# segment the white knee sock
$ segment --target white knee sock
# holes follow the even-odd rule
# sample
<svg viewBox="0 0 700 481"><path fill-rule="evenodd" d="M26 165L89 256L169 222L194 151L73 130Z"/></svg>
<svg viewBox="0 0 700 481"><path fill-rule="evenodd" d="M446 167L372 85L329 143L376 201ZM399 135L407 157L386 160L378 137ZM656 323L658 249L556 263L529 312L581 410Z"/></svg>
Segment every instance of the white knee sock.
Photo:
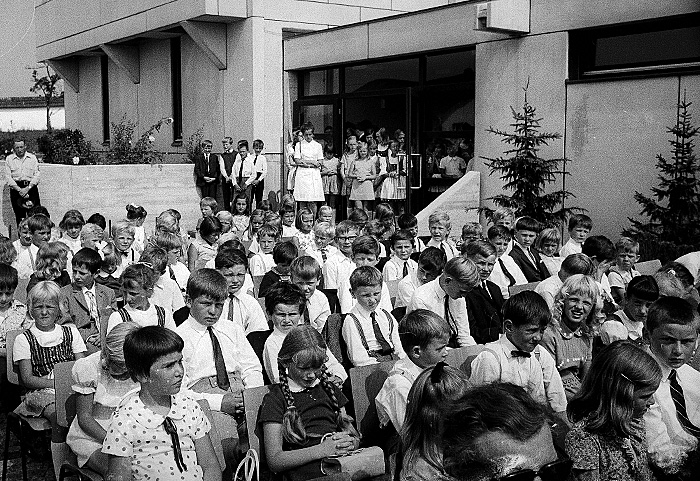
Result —
<svg viewBox="0 0 700 481"><path fill-rule="evenodd" d="M60 469L63 463L68 460L71 453L69 446L64 442L58 443L51 441L51 449L52 459L55 475L56 480L58 481L59 477Z"/></svg>

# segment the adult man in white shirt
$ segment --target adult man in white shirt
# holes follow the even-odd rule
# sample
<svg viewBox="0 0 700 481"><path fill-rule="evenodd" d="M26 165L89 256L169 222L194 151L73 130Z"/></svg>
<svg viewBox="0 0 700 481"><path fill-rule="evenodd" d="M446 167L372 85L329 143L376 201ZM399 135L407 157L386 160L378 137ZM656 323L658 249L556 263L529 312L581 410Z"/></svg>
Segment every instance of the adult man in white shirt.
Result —
<svg viewBox="0 0 700 481"><path fill-rule="evenodd" d="M16 139L14 143L13 153L6 157L6 163L5 172L6 182L10 190L10 198L12 206L16 219L18 225L27 215L31 208L40 204L39 192L37 187L40 180L40 173L37 159L33 154L26 152L26 145L24 139Z"/></svg>

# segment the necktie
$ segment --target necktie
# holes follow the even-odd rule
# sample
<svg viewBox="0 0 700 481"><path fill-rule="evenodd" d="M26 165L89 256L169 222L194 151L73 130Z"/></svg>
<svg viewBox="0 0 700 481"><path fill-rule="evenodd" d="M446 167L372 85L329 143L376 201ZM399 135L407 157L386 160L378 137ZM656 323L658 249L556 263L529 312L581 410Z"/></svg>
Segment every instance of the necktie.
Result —
<svg viewBox="0 0 700 481"><path fill-rule="evenodd" d="M212 343L214 360L216 370L217 384L222 390L228 390L230 386L225 364L220 345L217 337L213 330L213 326L209 326L207 329Z"/></svg>
<svg viewBox="0 0 700 481"><path fill-rule="evenodd" d="M527 254L529 259L535 267L537 267L537 263L532 252L530 248L526 248L526 252Z"/></svg>
<svg viewBox="0 0 700 481"><path fill-rule="evenodd" d="M408 274L408 262L406 261L404 261L403 269L403 273L402 277L406 277Z"/></svg>
<svg viewBox="0 0 700 481"><path fill-rule="evenodd" d="M99 325L99 315L98 311L97 304L94 293L89 290L85 290L85 297L87 301L90 313L91 319L96 322L97 325Z"/></svg>
<svg viewBox="0 0 700 481"><path fill-rule="evenodd" d="M677 379L677 373L675 369L672 369L668 378L670 382L670 391L672 399L676 408L676 412L677 418L683 428L690 434L696 437L700 437L700 428L696 427L689 419L687 415L686 407L683 390Z"/></svg>
<svg viewBox="0 0 700 481"><path fill-rule="evenodd" d="M230 294L229 299L229 303L228 320L233 322L234 318L233 311L234 296Z"/></svg>
<svg viewBox="0 0 700 481"><path fill-rule="evenodd" d="M440 246L440 250L446 255L447 255L445 247L443 243L441 241Z"/></svg>
<svg viewBox="0 0 700 481"><path fill-rule="evenodd" d="M176 426L171 418L166 416L164 420L164 431L171 436L171 440L176 464L180 472L187 471L187 467L184 462L179 439L177 426Z"/></svg>
<svg viewBox="0 0 700 481"><path fill-rule="evenodd" d="M383 354L392 352L393 350L391 346L387 341L383 335L381 331L380 327L376 318L376 313L371 311L370 315L373 329L376 339L380 346L380 349Z"/></svg>
<svg viewBox="0 0 700 481"><path fill-rule="evenodd" d="M517 357L530 358L531 356L531 354L529 352L518 350L514 350L510 352L513 357Z"/></svg>
<svg viewBox="0 0 700 481"><path fill-rule="evenodd" d="M206 159L207 173L211 172L210 171L210 162L209 164L210 155L208 154L206 154Z"/></svg>
<svg viewBox="0 0 700 481"><path fill-rule="evenodd" d="M322 248L321 251L322 259L324 263L327 261L327 255L326 248Z"/></svg>
<svg viewBox="0 0 700 481"><path fill-rule="evenodd" d="M308 301L307 301L305 306L304 315L304 320L305 324L310 325L310 317L309 308L310 306Z"/></svg>
<svg viewBox="0 0 700 481"><path fill-rule="evenodd" d="M238 183L241 188L243 188L242 183L243 174L244 162L244 158L241 158L241 162L240 167L238 178Z"/></svg>

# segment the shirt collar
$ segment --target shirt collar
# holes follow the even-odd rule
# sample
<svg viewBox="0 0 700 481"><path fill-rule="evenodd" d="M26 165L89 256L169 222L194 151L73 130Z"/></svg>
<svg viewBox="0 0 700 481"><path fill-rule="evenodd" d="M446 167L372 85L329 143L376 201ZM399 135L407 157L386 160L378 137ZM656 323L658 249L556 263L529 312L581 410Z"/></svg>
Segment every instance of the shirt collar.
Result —
<svg viewBox="0 0 700 481"><path fill-rule="evenodd" d="M574 337L579 337L583 336L583 332L580 325L575 331L571 331L568 326L566 326L563 322L559 322L556 327L564 339L568 340Z"/></svg>
<svg viewBox="0 0 700 481"><path fill-rule="evenodd" d="M434 291L436 296L441 299L448 295L447 294L441 286L439 282L440 276L437 277L437 278L432 281L429 282L429 284L432 284L432 288Z"/></svg>
<svg viewBox="0 0 700 481"><path fill-rule="evenodd" d="M137 390L126 405L131 405L133 414L133 418L136 422L149 429L155 429L162 425L166 416L154 412L146 407L141 400ZM171 397L171 407L167 417L175 420L184 419L188 412L188 406L186 402L186 395L181 391Z"/></svg>
<svg viewBox="0 0 700 481"><path fill-rule="evenodd" d="M512 353L514 350L518 351L522 350L517 347L508 339L506 334L502 334L498 342L503 346L505 352L506 358L513 358Z"/></svg>
<svg viewBox="0 0 700 481"><path fill-rule="evenodd" d="M648 351L657 362L662 372L662 376L661 380L662 382L667 381L669 376L672 369L668 366L661 360L659 358L650 348ZM676 369L677 373L681 370L680 369Z"/></svg>
<svg viewBox="0 0 700 481"><path fill-rule="evenodd" d="M206 326L200 323L195 319L191 316L190 315L186 321L189 327L193 330L198 332L202 332L206 331L208 326ZM217 331L216 327L218 324L218 322L212 326Z"/></svg>
<svg viewBox="0 0 700 481"><path fill-rule="evenodd" d="M366 310L363 306L361 306L359 302L356 302L354 308L355 311L363 317L367 319L370 319L370 311ZM375 311L373 312L376 312L376 308Z"/></svg>
<svg viewBox="0 0 700 481"><path fill-rule="evenodd" d="M288 382L288 385L291 392L301 392L312 388L317 386L320 382L320 380L316 379L312 384L310 388L304 388L298 384L292 379L289 377L287 378Z"/></svg>
<svg viewBox="0 0 700 481"><path fill-rule="evenodd" d="M95 284L97 283L93 282L93 284L91 288L88 288L84 286L80 289L84 296L88 291L93 293L91 294L95 295L96 293Z"/></svg>
<svg viewBox="0 0 700 481"><path fill-rule="evenodd" d="M415 381L419 375L423 372L424 369L417 365L408 357L398 360L395 366L398 369L407 372L411 377L411 379Z"/></svg>

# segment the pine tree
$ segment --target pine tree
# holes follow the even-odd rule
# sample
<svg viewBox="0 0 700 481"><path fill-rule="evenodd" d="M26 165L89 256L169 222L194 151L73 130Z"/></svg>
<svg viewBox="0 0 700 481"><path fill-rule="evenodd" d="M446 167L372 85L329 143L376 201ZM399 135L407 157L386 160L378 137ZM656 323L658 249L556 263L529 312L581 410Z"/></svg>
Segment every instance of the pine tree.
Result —
<svg viewBox="0 0 700 481"><path fill-rule="evenodd" d="M570 213L584 211L577 207L564 207L563 202L570 197L574 197L572 193L562 190L546 193L547 186L556 181L556 175L568 175L558 167L567 159L544 159L538 154L541 146L548 145L550 141L560 139L562 134L541 132L541 118L536 118L536 108L527 101L527 85L524 89L524 104L521 111L516 111L511 105L511 110L514 121L511 126L515 130L511 133L490 127L487 131L502 137L502 141L513 147L504 152L505 157L493 158L483 157L492 174L498 172L504 183L504 190L513 191L511 195L500 194L485 200L492 200L498 207L508 207L514 209L517 216L530 216L547 225L552 226L562 224ZM483 208L488 216L492 213L493 209Z"/></svg>
<svg viewBox="0 0 700 481"><path fill-rule="evenodd" d="M634 198L642 207L641 214L648 217L648 222L642 222L629 218L632 225L630 233L644 239L672 242L676 244L697 244L700 231L700 189L698 183L698 174L700 170L694 151L694 138L700 130L692 125L692 117L689 111L692 102L688 102L684 91L683 100L677 104L677 114L676 125L667 129L671 136L671 158L668 160L658 153L656 165L659 172L659 186L652 188L652 197L635 192Z"/></svg>

